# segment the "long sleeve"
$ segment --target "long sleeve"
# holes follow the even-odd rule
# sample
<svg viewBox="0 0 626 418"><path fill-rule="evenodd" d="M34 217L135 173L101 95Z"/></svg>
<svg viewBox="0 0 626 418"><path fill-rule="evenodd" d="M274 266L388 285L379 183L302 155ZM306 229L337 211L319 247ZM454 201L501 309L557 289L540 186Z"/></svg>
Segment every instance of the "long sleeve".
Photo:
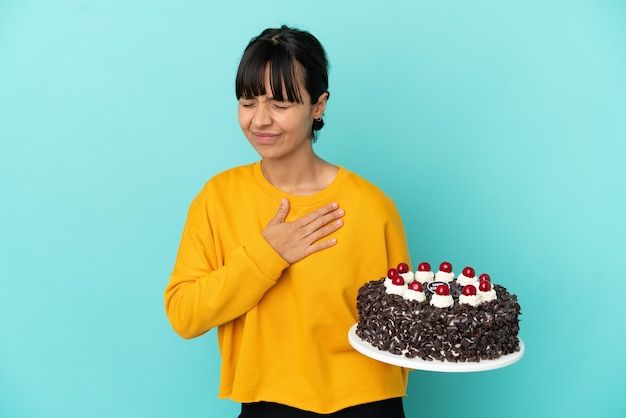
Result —
<svg viewBox="0 0 626 418"><path fill-rule="evenodd" d="M187 220L183 232L175 266L165 293L166 313L175 331L184 338L192 338L200 335L215 327L240 316L257 304L265 292L274 285L282 272L288 265L273 249L261 235L260 231L251 231L245 242L231 249L213 233L211 222L236 223L237 219L211 219L211 193L206 187L194 200L190 207Z"/></svg>

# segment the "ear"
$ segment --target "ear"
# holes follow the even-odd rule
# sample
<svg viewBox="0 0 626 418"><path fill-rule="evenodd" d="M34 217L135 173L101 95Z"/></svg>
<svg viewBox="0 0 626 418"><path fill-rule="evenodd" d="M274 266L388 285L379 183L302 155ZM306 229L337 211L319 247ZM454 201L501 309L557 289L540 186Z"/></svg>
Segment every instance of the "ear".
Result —
<svg viewBox="0 0 626 418"><path fill-rule="evenodd" d="M323 92L319 97L317 101L313 106L313 114L312 112L313 119L319 119L322 117L326 107L326 103L329 96L329 92Z"/></svg>

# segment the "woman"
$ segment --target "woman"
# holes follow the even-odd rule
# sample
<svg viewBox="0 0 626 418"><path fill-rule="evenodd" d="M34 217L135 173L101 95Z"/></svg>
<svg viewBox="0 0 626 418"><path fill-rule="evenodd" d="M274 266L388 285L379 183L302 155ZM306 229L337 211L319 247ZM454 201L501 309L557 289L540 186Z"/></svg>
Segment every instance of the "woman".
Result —
<svg viewBox="0 0 626 418"><path fill-rule="evenodd" d="M243 403L241 417L311 417L315 416L352 417L404 417L401 398L406 394L407 370L370 359L352 349L347 338L348 329L357 321L356 294L362 283L380 277L390 267L409 259L403 226L394 204L377 187L348 170L325 161L312 150L316 131L321 129L328 96L328 65L323 47L311 33L285 27L266 30L249 43L242 58L236 78L239 123L244 134L261 158L259 162L230 169L210 179L191 205L171 279L165 293L166 312L174 329L184 338L195 338L217 326L222 365L219 396Z"/></svg>

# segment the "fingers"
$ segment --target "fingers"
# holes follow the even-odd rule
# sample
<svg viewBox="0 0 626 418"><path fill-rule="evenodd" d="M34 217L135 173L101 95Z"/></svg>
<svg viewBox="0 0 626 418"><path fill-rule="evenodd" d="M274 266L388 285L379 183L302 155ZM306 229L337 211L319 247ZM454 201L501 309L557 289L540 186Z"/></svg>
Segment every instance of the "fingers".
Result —
<svg viewBox="0 0 626 418"><path fill-rule="evenodd" d="M335 238L332 238L324 241L317 242L307 247L305 251L305 256L307 256L322 250L329 248L333 246L338 242Z"/></svg>
<svg viewBox="0 0 626 418"><path fill-rule="evenodd" d="M327 235L340 227L344 223L339 219L345 215L344 209L340 209L337 203L333 202L306 215L293 222L296 223L306 231L308 231L306 235L311 234L317 231L329 231L324 235ZM335 220L339 220L339 223L333 225L330 229L324 227Z"/></svg>
<svg viewBox="0 0 626 418"><path fill-rule="evenodd" d="M305 235L313 243L335 232L343 226L343 220L339 218L344 214L331 213L321 217L307 225Z"/></svg>
<svg viewBox="0 0 626 418"><path fill-rule="evenodd" d="M309 235L309 239L312 243L305 248L305 257L316 252L329 248L333 246L337 243L337 239L333 237L322 241L323 238L328 236L336 231L343 226L343 220L338 220L324 227L317 230L313 233Z"/></svg>
<svg viewBox="0 0 626 418"><path fill-rule="evenodd" d="M298 220L294 221L295 224L300 224L302 235L307 244L304 250L304 257L317 252L332 247L338 242L333 236L324 240L324 238L329 236L342 227L344 223L342 219L345 213L344 210L339 208L337 203L331 203L306 215Z"/></svg>
<svg viewBox="0 0 626 418"><path fill-rule="evenodd" d="M286 198L282 198L281 201L280 205L276 214L273 219L269 222L275 224L282 223L284 222L286 218L289 211L289 202Z"/></svg>

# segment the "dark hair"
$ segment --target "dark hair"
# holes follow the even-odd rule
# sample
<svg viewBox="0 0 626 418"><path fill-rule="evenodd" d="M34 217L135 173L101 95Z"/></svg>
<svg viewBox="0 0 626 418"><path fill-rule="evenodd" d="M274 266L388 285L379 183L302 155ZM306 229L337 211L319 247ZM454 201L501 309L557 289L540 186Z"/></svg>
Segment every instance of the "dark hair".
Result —
<svg viewBox="0 0 626 418"><path fill-rule="evenodd" d="M264 30L260 35L252 39L244 51L237 73L235 86L237 99L254 97L266 94L264 79L266 67L269 63L271 94L276 100L302 103L302 97L299 90L299 81L301 80L314 105L320 96L328 90L328 63L325 51L320 42L310 33L283 25L279 28L272 28ZM324 126L323 119L312 121L313 140L317 139L315 132ZM287 96L283 98L283 86Z"/></svg>

